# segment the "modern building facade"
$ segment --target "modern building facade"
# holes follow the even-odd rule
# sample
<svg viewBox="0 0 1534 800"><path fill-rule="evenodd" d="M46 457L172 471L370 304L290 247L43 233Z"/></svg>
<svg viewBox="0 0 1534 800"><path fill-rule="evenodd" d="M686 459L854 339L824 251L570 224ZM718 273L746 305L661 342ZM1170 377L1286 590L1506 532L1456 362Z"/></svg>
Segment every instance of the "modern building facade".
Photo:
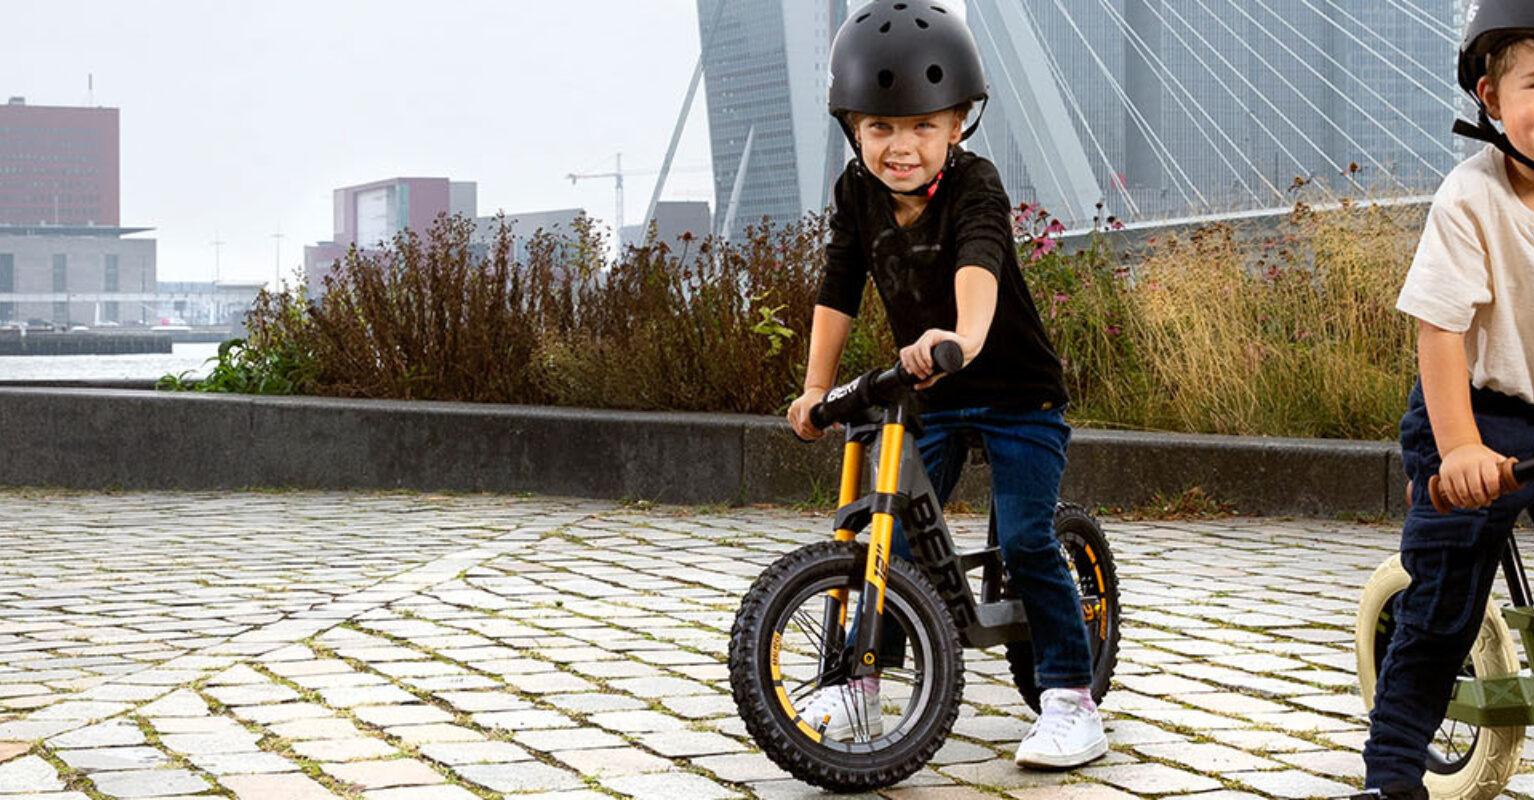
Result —
<svg viewBox="0 0 1534 800"><path fill-rule="evenodd" d="M156 269L156 240L124 237L149 230L93 226L0 226L0 325L17 324L65 326L110 323L152 323L155 317Z"/></svg>
<svg viewBox="0 0 1534 800"><path fill-rule="evenodd" d="M305 275L310 286L317 289L336 261L344 256L350 247L371 248L392 241L395 235L409 228L424 236L438 215L445 214L474 218L477 213L477 183L452 181L446 178L393 178L337 189L333 192L333 240L305 246Z"/></svg>
<svg viewBox="0 0 1534 800"><path fill-rule="evenodd" d="M709 204L703 201L662 201L657 203L653 221L656 240L674 248L679 246L680 240L687 236L703 239L712 231L713 222ZM642 244L649 233L638 225L623 228L621 239L622 245Z"/></svg>
<svg viewBox="0 0 1534 800"><path fill-rule="evenodd" d="M120 227L119 114L117 109L27 105L25 98L13 97L0 108L0 324L52 325L143 324L153 321L156 290L156 240L137 236L152 229Z"/></svg>
<svg viewBox="0 0 1534 800"><path fill-rule="evenodd" d="M119 159L119 109L39 106L28 105L23 97L13 97L0 108L0 224L21 225L117 226L120 222Z"/></svg>
<svg viewBox="0 0 1534 800"><path fill-rule="evenodd" d="M826 112L829 51L832 37L847 14L847 0L697 0L715 185L715 224L718 231L734 238L764 217L780 222L795 220L806 210L826 207L830 187L845 161L847 152L840 132Z"/></svg>
<svg viewBox="0 0 1534 800"><path fill-rule="evenodd" d="M490 253L500 226L503 220L511 240L511 260L524 264L529 256L529 244L541 232L555 237L574 238L577 230L577 220L587 216L585 209L571 208L536 212L507 213L502 215L477 217L473 243L481 255Z"/></svg>
<svg viewBox="0 0 1534 800"><path fill-rule="evenodd" d="M184 324L194 326L230 326L234 331L243 329L245 317L267 285L264 281L220 281L216 282L159 282L156 300L153 305L153 322L164 324Z"/></svg>

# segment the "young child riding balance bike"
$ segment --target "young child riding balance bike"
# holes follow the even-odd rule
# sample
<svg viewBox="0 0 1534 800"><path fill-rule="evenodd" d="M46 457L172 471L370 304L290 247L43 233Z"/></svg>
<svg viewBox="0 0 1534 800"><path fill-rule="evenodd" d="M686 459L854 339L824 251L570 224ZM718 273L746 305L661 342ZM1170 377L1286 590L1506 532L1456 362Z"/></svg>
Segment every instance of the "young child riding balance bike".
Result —
<svg viewBox="0 0 1534 800"><path fill-rule="evenodd" d="M821 437L809 414L834 384L838 364L870 275L886 308L903 368L924 382L920 457L940 498L946 500L958 482L968 435L979 434L991 465L993 508L1009 589L1021 600L1033 631L1036 678L1043 690L1040 716L1018 745L1016 762L1029 767L1068 768L1091 762L1108 750L1103 724L1088 687L1093 676L1081 599L1054 534L1053 523L1070 433L1063 411L1068 400L1060 367L1021 273L1012 227L1012 206L993 163L959 146L980 124L964 125L975 103L988 97L984 73L973 37L959 17L936 5L877 2L844 23L832 46L830 108L856 153L835 185L825 272L814 313L804 391L788 410L788 422L802 439ZM847 738L853 725L880 725L879 675L818 689L803 717L818 721L824 737ZM947 340L962 349L964 367L950 376L934 370L932 349ZM901 630L885 623L880 653L901 652ZM892 541L895 555L911 559L907 538L897 526Z"/></svg>
<svg viewBox="0 0 1534 800"><path fill-rule="evenodd" d="M1456 679L1477 636L1509 534L1518 515L1534 502L1534 487L1504 493L1501 474L1508 457L1534 454L1534 159L1534 44L1534 4L1523 0L1484 0L1470 21L1459 57L1459 82L1481 108L1479 124L1457 123L1455 132L1489 143L1453 170L1436 193L1417 252L1397 302L1398 309L1418 319L1420 380L1401 423L1401 447L1412 490L1399 558L1411 580L1394 605L1395 628L1379 672L1365 753L1367 793L1355 797L1426 798L1424 775L1431 742L1448 708ZM1435 510L1430 486L1433 476L1455 511Z"/></svg>

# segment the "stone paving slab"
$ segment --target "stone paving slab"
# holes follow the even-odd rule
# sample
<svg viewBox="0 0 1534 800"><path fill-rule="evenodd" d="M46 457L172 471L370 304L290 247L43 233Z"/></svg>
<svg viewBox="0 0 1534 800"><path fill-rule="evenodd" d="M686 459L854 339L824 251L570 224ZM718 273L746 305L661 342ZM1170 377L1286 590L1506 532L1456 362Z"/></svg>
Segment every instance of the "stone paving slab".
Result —
<svg viewBox="0 0 1534 800"><path fill-rule="evenodd" d="M825 795L788 777L756 749L735 714L725 667L728 633L740 595L772 559L828 535L826 514L764 508L660 508L557 498L383 494L142 493L111 495L0 492L0 797L99 798L205 797L436 800L513 797L810 798ZM1011 764L1011 750L1030 722L1000 651L967 651L965 701L952 737L928 766L900 787L857 797L899 800L1114 800L1127 797L1274 798L1329 796L1359 786L1365 720L1353 677L1352 612L1365 579L1396 544L1392 529L1327 521L1251 519L1145 522L1106 520L1124 590L1124 635L1115 687L1104 704L1112 749L1105 759L1075 773L1027 772ZM985 519L964 514L951 519L961 549L983 542ZM1533 745L1506 797L1534 797Z"/></svg>

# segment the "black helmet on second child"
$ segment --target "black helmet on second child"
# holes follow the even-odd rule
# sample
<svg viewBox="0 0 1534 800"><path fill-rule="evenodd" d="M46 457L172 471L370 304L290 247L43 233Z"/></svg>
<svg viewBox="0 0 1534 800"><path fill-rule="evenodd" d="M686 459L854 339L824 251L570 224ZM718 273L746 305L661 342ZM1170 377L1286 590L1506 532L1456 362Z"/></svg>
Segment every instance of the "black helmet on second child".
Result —
<svg viewBox="0 0 1534 800"><path fill-rule="evenodd" d="M1527 0L1481 0L1477 8L1473 8L1459 52L1458 67L1458 83L1475 101L1479 109L1478 124L1456 119L1453 130L1458 135L1490 143L1529 168L1534 169L1534 160L1517 150L1504 133L1493 124L1486 108L1476 92L1480 79L1487 75L1489 58L1510 36L1534 36L1534 3Z"/></svg>
<svg viewBox="0 0 1534 800"><path fill-rule="evenodd" d="M874 0L858 10L842 24L831 47L829 110L842 127L855 152L860 150L848 113L884 116L918 116L988 99L988 91L978 48L968 27L954 12L935 0ZM985 108L963 134L961 141L974 133ZM926 186L907 194L925 193Z"/></svg>

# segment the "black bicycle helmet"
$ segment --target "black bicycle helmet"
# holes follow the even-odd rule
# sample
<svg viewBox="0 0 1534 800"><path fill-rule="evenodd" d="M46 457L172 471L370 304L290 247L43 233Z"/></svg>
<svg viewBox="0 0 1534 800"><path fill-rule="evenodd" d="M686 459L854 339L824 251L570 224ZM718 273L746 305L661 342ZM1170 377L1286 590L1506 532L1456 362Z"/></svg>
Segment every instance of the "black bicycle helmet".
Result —
<svg viewBox="0 0 1534 800"><path fill-rule="evenodd" d="M848 112L885 116L913 116L932 113L970 102L987 101L988 91L978 47L968 27L954 12L935 0L876 0L862 7L842 24L833 42L830 57L829 111L838 121L855 151L859 149L855 134L847 119ZM974 134L984 110L983 104L980 113L963 134L961 141ZM907 194L929 194L927 186Z"/></svg>
<svg viewBox="0 0 1534 800"><path fill-rule="evenodd" d="M1460 87L1474 99L1479 109L1479 120L1476 124L1456 119L1453 130L1455 134L1490 143L1529 168L1534 169L1534 161L1517 150L1502 131L1493 124L1476 90L1480 79L1487 74L1489 56L1501 38L1499 34L1526 33L1534 37L1534 3L1527 0L1481 0L1477 8L1473 6L1460 49L1458 61L1458 79Z"/></svg>

